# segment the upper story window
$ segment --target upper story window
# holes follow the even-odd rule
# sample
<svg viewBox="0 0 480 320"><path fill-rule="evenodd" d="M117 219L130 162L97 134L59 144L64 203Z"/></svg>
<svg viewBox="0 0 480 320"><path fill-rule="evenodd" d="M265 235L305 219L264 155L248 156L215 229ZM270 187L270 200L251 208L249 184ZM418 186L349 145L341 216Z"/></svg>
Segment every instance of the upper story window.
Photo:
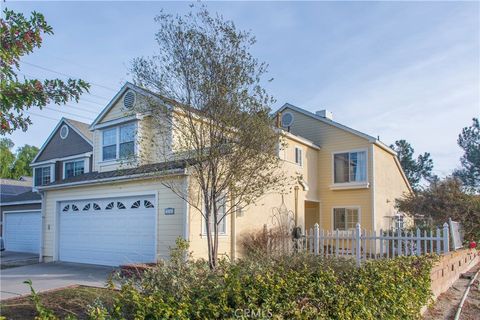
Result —
<svg viewBox="0 0 480 320"><path fill-rule="evenodd" d="M52 181L53 181L52 177L51 166L49 165L50 166L39 167L35 168L34 172L35 178L35 186L40 186L48 184Z"/></svg>
<svg viewBox="0 0 480 320"><path fill-rule="evenodd" d="M64 178L68 178L82 174L85 172L85 160L74 160L76 161L72 161L66 162L64 164Z"/></svg>
<svg viewBox="0 0 480 320"><path fill-rule="evenodd" d="M295 149L295 163L301 166L303 165L303 153L301 148L297 147Z"/></svg>
<svg viewBox="0 0 480 320"><path fill-rule="evenodd" d="M358 151L352 152L338 153L334 154L334 183L343 183L362 182L366 182L367 177L366 173L367 167L367 155L366 151Z"/></svg>
<svg viewBox="0 0 480 320"><path fill-rule="evenodd" d="M135 154L135 141L136 123L130 123L116 127L103 130L102 133L103 140L102 141L102 161L121 159L129 158Z"/></svg>
<svg viewBox="0 0 480 320"><path fill-rule="evenodd" d="M107 129L102 132L103 138L103 160L110 160L115 159L117 158L116 149L117 132L117 128L110 128L112 129Z"/></svg>

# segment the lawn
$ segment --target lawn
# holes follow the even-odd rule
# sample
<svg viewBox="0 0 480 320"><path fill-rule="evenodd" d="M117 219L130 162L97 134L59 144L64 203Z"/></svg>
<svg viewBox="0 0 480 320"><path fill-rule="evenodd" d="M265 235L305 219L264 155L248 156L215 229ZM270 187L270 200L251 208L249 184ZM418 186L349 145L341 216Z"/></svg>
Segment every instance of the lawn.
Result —
<svg viewBox="0 0 480 320"><path fill-rule="evenodd" d="M113 304L113 299L117 292L108 289L84 286L77 286L41 293L39 295L42 303L46 307L54 311L54 313L62 319L68 315L73 315L80 319L86 319L87 306L94 303L96 299L101 300L104 305L109 305ZM6 317L6 319L34 319L36 314L34 305L31 300L30 296L26 296L5 301L0 303L0 315Z"/></svg>

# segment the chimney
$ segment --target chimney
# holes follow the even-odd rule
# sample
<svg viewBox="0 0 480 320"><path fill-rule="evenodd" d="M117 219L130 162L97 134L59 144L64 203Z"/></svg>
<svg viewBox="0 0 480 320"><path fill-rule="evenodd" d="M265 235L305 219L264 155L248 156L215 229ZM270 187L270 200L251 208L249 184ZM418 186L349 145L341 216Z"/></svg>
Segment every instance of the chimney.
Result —
<svg viewBox="0 0 480 320"><path fill-rule="evenodd" d="M329 120L333 120L333 113L328 110L319 110L321 111L317 111L316 114L318 116L325 118Z"/></svg>

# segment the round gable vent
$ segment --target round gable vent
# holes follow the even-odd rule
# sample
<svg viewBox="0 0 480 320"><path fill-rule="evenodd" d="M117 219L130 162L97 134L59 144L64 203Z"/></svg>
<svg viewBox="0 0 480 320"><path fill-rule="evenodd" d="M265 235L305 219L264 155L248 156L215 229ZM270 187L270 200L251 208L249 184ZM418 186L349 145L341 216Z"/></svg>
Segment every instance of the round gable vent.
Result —
<svg viewBox="0 0 480 320"><path fill-rule="evenodd" d="M125 108L130 109L134 106L136 97L135 92L134 92L131 90L130 90L126 92L123 99L123 103Z"/></svg>
<svg viewBox="0 0 480 320"><path fill-rule="evenodd" d="M284 114L283 112L281 119L281 123L282 127L288 127L292 125L294 120L293 114L289 112L285 112Z"/></svg>

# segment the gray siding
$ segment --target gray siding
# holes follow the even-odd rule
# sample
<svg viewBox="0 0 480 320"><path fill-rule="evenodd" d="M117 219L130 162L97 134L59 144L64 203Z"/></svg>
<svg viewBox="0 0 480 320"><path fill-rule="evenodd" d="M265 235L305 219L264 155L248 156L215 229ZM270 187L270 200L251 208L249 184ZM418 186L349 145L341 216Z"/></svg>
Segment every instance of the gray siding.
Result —
<svg viewBox="0 0 480 320"><path fill-rule="evenodd" d="M69 133L66 139L61 139L60 134L60 130L62 126L61 124L58 129L37 159L36 162L40 162L52 159L66 157L80 154L92 151L92 146L83 138L79 134L74 131L71 126L67 124L69 127Z"/></svg>

